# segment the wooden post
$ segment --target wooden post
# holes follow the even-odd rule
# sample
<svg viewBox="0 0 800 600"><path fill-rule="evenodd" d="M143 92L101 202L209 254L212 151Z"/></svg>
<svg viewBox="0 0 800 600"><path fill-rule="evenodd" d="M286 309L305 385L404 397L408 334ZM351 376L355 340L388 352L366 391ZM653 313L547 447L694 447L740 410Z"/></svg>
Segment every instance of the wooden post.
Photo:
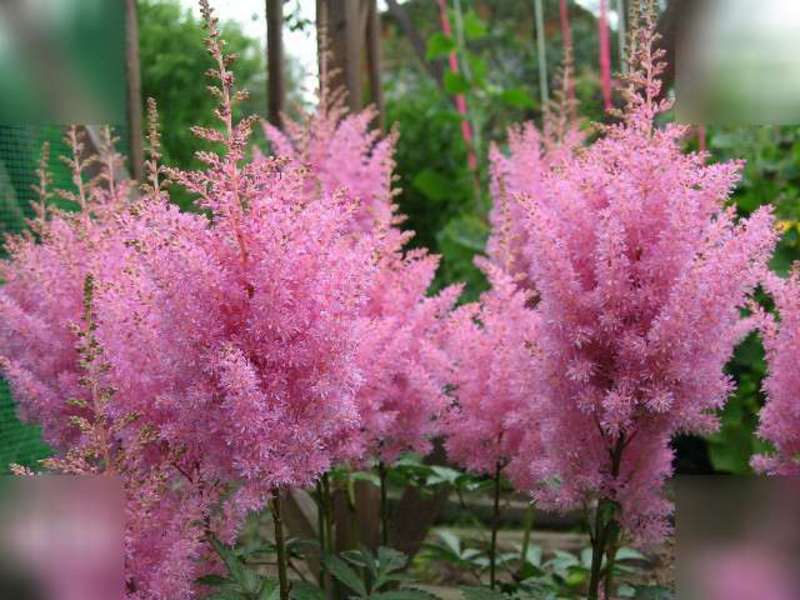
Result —
<svg viewBox="0 0 800 600"><path fill-rule="evenodd" d="M362 0L317 0L318 27L323 27L328 48L319 48L330 52L330 61L328 65L327 82L332 92L342 88L347 90L347 103L349 110L354 112L362 109L362 56L364 45L367 11L367 4Z"/></svg>
<svg viewBox="0 0 800 600"><path fill-rule="evenodd" d="M268 75L267 79L268 115L269 122L276 127L280 128L282 114L284 110L285 92L283 66L284 61L282 32L283 20L283 0L266 0L267 38L267 61Z"/></svg>
<svg viewBox="0 0 800 600"><path fill-rule="evenodd" d="M126 0L126 61L127 83L127 107L129 146L129 162L131 173L137 181L142 182L144 177L144 138L142 108L141 79L139 56L138 25L137 17L136 0Z"/></svg>
<svg viewBox="0 0 800 600"><path fill-rule="evenodd" d="M371 100L377 111L377 126L381 131L384 127L384 101L381 78L380 21L377 6L377 0L368 0L366 31L366 50Z"/></svg>

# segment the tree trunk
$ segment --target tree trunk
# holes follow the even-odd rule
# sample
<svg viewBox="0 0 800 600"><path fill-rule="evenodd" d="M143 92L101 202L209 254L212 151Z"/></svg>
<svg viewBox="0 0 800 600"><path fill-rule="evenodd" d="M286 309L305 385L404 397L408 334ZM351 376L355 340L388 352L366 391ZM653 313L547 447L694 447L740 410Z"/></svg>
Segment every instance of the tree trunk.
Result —
<svg viewBox="0 0 800 600"><path fill-rule="evenodd" d="M267 84L268 106L268 120L274 126L280 128L282 124L281 120L284 109L285 95L283 65L284 61L282 32L283 20L283 0L266 0L267 38L267 61L268 73Z"/></svg>
<svg viewBox="0 0 800 600"><path fill-rule="evenodd" d="M139 41L136 0L126 0L126 60L127 82L127 107L129 146L129 164L133 176L137 181L142 182L144 177L144 140L141 87L141 77L139 55Z"/></svg>

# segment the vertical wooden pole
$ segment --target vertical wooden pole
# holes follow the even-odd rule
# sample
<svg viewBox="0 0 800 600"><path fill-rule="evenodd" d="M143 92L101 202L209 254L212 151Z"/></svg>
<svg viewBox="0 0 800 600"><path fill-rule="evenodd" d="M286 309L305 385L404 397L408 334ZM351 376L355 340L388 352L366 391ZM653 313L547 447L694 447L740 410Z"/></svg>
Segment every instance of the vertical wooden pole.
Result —
<svg viewBox="0 0 800 600"><path fill-rule="evenodd" d="M349 110L354 112L362 109L362 55L367 14L366 5L362 0L321 0L317 2L318 10L318 25L324 28L330 54L330 63L328 67L328 83L332 91L344 87L347 91L347 103Z"/></svg>
<svg viewBox="0 0 800 600"><path fill-rule="evenodd" d="M368 0L366 31L366 50L371 100L378 112L377 121L378 128L382 130L384 126L384 101L381 78L380 21L377 6L377 0Z"/></svg>
<svg viewBox="0 0 800 600"><path fill-rule="evenodd" d="M627 74L626 44L626 30L625 26L626 18L626 10L624 0L617 0L618 38L618 43L620 67L620 73Z"/></svg>
<svg viewBox="0 0 800 600"><path fill-rule="evenodd" d="M281 127L281 117L284 110L285 94L283 66L284 62L282 33L283 19L283 0L266 0L267 38L267 60L268 76L267 80L268 108L268 119L271 124L279 128Z"/></svg>
<svg viewBox="0 0 800 600"><path fill-rule="evenodd" d="M542 0L534 0L535 18L535 27L537 47L540 95L542 108L543 111L547 106L549 98L548 79L546 53L546 47L543 12Z"/></svg>
<svg viewBox="0 0 800 600"><path fill-rule="evenodd" d="M599 58L601 78L601 85L604 103L604 107L607 112L612 108L611 56L610 37L607 14L608 9L607 4L607 0L600 0L600 11L598 22Z"/></svg>
<svg viewBox="0 0 800 600"><path fill-rule="evenodd" d="M137 181L142 182L144 177L144 140L141 87L141 78L139 56L138 24L137 17L136 0L126 0L126 36L127 112L129 143L129 162L132 175Z"/></svg>

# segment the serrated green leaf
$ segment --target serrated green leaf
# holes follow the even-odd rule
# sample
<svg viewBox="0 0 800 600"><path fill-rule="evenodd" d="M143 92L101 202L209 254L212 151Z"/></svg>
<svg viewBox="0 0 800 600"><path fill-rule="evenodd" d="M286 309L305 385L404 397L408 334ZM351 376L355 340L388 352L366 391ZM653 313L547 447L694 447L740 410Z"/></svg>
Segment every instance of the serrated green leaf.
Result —
<svg viewBox="0 0 800 600"><path fill-rule="evenodd" d="M230 577L247 591L253 591L246 585L252 581L247 574L248 572L234 551L220 542L215 536L211 536L210 540L213 547L225 564L229 572Z"/></svg>
<svg viewBox="0 0 800 600"><path fill-rule="evenodd" d="M432 169L426 168L415 175L412 181L412 185L419 191L429 199L435 202L441 202L448 199L450 195L452 186L450 180ZM429 468L420 468L420 465L401 465L392 470L400 475L408 470L412 468L411 472L424 473L429 477Z"/></svg>
<svg viewBox="0 0 800 600"><path fill-rule="evenodd" d="M438 600L437 596L429 592L423 590L411 588L404 588L402 589L381 592L369 596L370 600Z"/></svg>
<svg viewBox="0 0 800 600"><path fill-rule="evenodd" d="M408 557L401 552L392 548L382 546L379 547L377 552L378 568L379 572L389 573L404 568L408 561Z"/></svg>
<svg viewBox="0 0 800 600"><path fill-rule="evenodd" d="M367 598L368 594L364 583L359 576L343 559L336 556L325 556L324 563L326 568L336 579L363 598Z"/></svg>
<svg viewBox="0 0 800 600"><path fill-rule="evenodd" d="M273 579L268 578L264 578L261 584L261 588L258 596L258 600L279 600L280 596L280 589L279 582Z"/></svg>
<svg viewBox="0 0 800 600"><path fill-rule="evenodd" d="M430 36L427 41L426 54L426 60L434 60L447 55L456 50L455 41L450 37L445 35L441 32L437 32Z"/></svg>
<svg viewBox="0 0 800 600"><path fill-rule="evenodd" d="M519 109L533 108L536 103L524 88L520 87L514 87L503 90L499 95L499 97L502 102L512 107Z"/></svg>
<svg viewBox="0 0 800 600"><path fill-rule="evenodd" d="M675 596L674 592L664 587L658 586L645 586L637 588L636 597L635 595L636 600L674 600Z"/></svg>
<svg viewBox="0 0 800 600"><path fill-rule="evenodd" d="M220 575L212 574L208 574L200 577L196 579L196 583L203 585L210 586L219 586L233 582L229 579Z"/></svg>
<svg viewBox="0 0 800 600"><path fill-rule="evenodd" d="M470 89L470 84L463 74L450 71L446 71L443 78L444 87L447 93L453 95L458 95L467 93Z"/></svg>
<svg viewBox="0 0 800 600"><path fill-rule="evenodd" d="M628 547L622 547L617 550L615 557L615 562L619 562L624 561L631 560L648 561L647 557L640 552L632 548Z"/></svg>
<svg viewBox="0 0 800 600"><path fill-rule="evenodd" d="M487 32L487 28L484 22L473 10L469 10L463 17L464 36L469 40L476 40L485 36Z"/></svg>
<svg viewBox="0 0 800 600"><path fill-rule="evenodd" d="M437 531L437 535L446 548L452 552L455 555L460 557L462 553L461 546L461 539L455 534L446 530Z"/></svg>
<svg viewBox="0 0 800 600"><path fill-rule="evenodd" d="M508 600L506 595L493 589L486 587L462 587L461 590L464 600Z"/></svg>
<svg viewBox="0 0 800 600"><path fill-rule="evenodd" d="M325 594L319 587L307 582L295 582L292 587L292 590L290 596L292 600L325 600Z"/></svg>
<svg viewBox="0 0 800 600"><path fill-rule="evenodd" d="M454 469L434 465L431 467L433 472L428 478L426 483L429 485L436 485L442 483L446 483L455 484L462 477L462 473Z"/></svg>

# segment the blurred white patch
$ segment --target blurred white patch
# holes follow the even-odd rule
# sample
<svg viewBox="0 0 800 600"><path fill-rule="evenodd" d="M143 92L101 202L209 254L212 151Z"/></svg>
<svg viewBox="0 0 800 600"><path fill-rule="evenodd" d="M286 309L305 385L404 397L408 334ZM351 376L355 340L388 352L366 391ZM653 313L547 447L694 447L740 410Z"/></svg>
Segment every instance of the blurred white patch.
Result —
<svg viewBox="0 0 800 600"><path fill-rule="evenodd" d="M800 37L800 3L796 0L695 0L699 3L690 23L680 24L676 45L676 110L679 121L694 123L754 124L791 124L800 122L800 53L797 48Z"/></svg>

